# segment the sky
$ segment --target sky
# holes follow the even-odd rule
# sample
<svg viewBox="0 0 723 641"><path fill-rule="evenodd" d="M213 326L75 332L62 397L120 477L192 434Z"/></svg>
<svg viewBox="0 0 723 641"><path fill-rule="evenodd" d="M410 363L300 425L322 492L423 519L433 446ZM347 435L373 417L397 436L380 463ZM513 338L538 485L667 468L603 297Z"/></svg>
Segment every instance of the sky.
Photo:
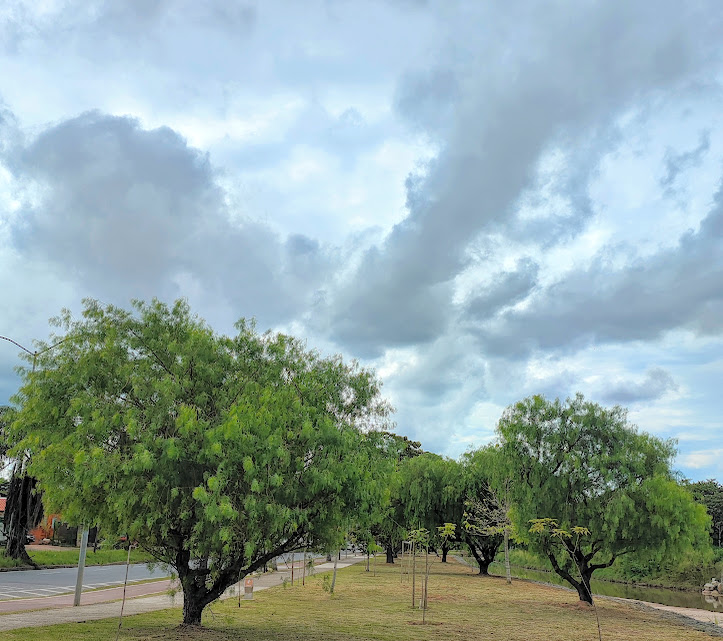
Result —
<svg viewBox="0 0 723 641"><path fill-rule="evenodd" d="M623 404L638 429L679 442L675 467L689 479L723 478L723 39L723 4L718 0L645 1L294 0L4 0L0 9L0 334L29 347L50 334L48 319L65 307L78 314L85 296L128 307L131 299L187 300L218 332L230 333L237 318L255 318L259 328L294 333L325 354L339 353L376 370L395 412L396 431L452 458L494 440L496 423L506 406L533 394L564 399L578 392L603 405ZM0 405L18 389L18 348L0 340Z"/></svg>

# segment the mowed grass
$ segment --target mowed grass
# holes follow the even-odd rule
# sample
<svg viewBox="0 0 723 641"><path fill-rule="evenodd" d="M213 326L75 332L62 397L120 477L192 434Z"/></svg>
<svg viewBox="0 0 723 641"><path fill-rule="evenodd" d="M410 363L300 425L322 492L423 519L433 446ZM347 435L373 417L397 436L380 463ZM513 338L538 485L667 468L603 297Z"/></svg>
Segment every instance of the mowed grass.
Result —
<svg viewBox="0 0 723 641"><path fill-rule="evenodd" d="M79 558L79 548L63 548L49 547L48 549L38 550L28 550L29 555L39 566L68 566L77 565ZM113 563L125 563L127 558L127 550L100 549L95 552L89 549L86 556L86 565L105 565ZM141 550L131 550L131 563L151 561L151 557ZM0 568L24 567L21 563L13 559L7 559L0 550Z"/></svg>
<svg viewBox="0 0 723 641"><path fill-rule="evenodd" d="M480 577L472 570L457 563L442 564L436 557L431 562L427 623L422 625L422 611L411 608L411 584L400 580L399 565L388 566L378 559L376 577L361 564L339 571L335 595L331 596L322 589L322 574L307 579L306 586L278 587L256 593L253 601L228 600L206 609L202 629L179 628L181 617L179 608L124 619L120 638L125 640L280 641L298 640L323 641L377 640L382 641L461 640L493 639L512 641L577 641L598 639L593 609L578 602L576 593L517 580L509 587L502 578ZM663 613L639 610L625 603L598 599L603 639L639 641L669 641L711 639L708 634L666 617ZM108 641L116 638L117 620L3 632L3 640L35 638L72 638L76 641Z"/></svg>

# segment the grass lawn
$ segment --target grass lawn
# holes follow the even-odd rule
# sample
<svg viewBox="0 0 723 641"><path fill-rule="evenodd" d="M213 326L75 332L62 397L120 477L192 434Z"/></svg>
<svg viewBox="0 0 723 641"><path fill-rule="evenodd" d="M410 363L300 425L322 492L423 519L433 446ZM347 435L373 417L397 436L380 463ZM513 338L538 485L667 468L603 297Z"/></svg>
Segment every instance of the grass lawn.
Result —
<svg viewBox="0 0 723 641"><path fill-rule="evenodd" d="M30 557L38 564L42 566L68 566L77 565L79 558L79 548L67 548L49 547L48 549L38 550L28 550ZM103 565L113 563L125 563L127 558L127 550L99 550L95 552L89 549L86 556L86 565ZM14 559L8 559L4 556L4 552L0 550L0 568L22 567L22 565ZM131 550L131 562L138 563L152 560L147 554L139 550Z"/></svg>
<svg viewBox="0 0 723 641"><path fill-rule="evenodd" d="M127 640L177 641L182 640L223 641L240 639L258 641L342 641L367 640L392 641L496 639L502 641L576 641L597 639L597 629L593 609L578 603L576 594L569 591L518 581L509 586L500 578L480 577L471 570L456 563L443 564L435 557L431 563L427 625L422 625L422 612L411 608L411 585L400 581L399 565L387 566L377 558L377 576L365 572L361 563L339 572L335 596L331 596L322 590L322 574L308 579L305 588L299 585L273 588L256 594L253 601L242 601L240 610L234 599L215 604L204 612L204 629L180 629L180 609L171 610L125 618L120 638ZM623 603L598 599L603 639L621 641L670 641L711 639L709 634L685 625L661 613L639 610ZM109 641L115 638L117 619L98 622L3 632L3 640L35 638L71 638L75 641Z"/></svg>

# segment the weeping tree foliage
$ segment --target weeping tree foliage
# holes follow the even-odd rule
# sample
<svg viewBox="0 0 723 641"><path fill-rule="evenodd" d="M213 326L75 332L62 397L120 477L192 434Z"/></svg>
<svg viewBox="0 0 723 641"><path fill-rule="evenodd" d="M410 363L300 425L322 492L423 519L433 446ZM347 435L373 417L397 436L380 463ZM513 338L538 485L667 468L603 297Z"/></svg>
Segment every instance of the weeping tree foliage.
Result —
<svg viewBox="0 0 723 641"><path fill-rule="evenodd" d="M200 625L202 610L228 587L275 557L303 546L325 549L337 544L339 525L349 516L375 502L378 486L370 476L363 430L384 425L389 410L373 373L337 358L323 358L292 337L268 333L259 336L252 325L241 320L233 337L218 335L178 300L171 308L155 300L149 304L136 301L131 311L87 301L79 321L66 312L56 321L66 340L51 352L44 353L41 369L23 372L25 383L13 401L20 408L11 429L16 451L31 452L30 470L39 480L48 508L61 511L67 521L102 526L105 532L124 533L159 560L175 568L184 594L183 623Z"/></svg>
<svg viewBox="0 0 723 641"><path fill-rule="evenodd" d="M443 523L460 524L463 510L462 491L462 472L459 462L431 453L425 453L420 456L405 460L400 467L399 479L395 494L400 506L399 519L410 529L422 528L430 532L430 544L442 548L442 562L446 562L448 550L456 538L442 538L436 528Z"/></svg>
<svg viewBox="0 0 723 641"><path fill-rule="evenodd" d="M403 515L399 499L399 491L400 481L399 470L406 460L419 456L422 452L420 443L385 430L380 430L368 435L369 442L376 449L378 456L374 464L375 478L384 484L380 502L359 520L357 526L357 538L365 551L367 544L377 543L385 551L387 564L393 564L395 555L406 535L406 530L403 526Z"/></svg>
<svg viewBox="0 0 723 641"><path fill-rule="evenodd" d="M498 423L501 460L507 468L503 477L511 479L510 495L514 508L512 513L518 535L525 538L529 546L549 559L554 571L577 590L580 600L591 603L590 580L595 570L611 566L620 555L672 557L693 545L708 545L709 518L703 507L695 503L690 493L675 480L671 467L676 444L637 431L627 420L626 411L618 406L609 409L588 401L579 394L563 403L534 396L507 408ZM554 523L554 527L529 527L542 519L544 523ZM560 533L578 533L574 536L564 536Z"/></svg>

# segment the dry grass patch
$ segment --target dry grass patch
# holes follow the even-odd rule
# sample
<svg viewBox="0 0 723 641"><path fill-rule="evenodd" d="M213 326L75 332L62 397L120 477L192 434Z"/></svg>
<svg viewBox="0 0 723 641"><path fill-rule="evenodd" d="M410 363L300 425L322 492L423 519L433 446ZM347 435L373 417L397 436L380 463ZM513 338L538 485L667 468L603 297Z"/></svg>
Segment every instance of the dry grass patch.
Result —
<svg viewBox="0 0 723 641"><path fill-rule="evenodd" d="M597 629L592 608L579 604L576 594L565 590L519 581L508 586L504 579L478 576L470 569L456 563L443 564L435 557L429 579L429 608L426 614L428 625L422 625L422 612L411 608L411 582L400 582L399 566L377 565L377 577L364 571L362 563L339 572L336 595L324 593L320 576L308 577L306 586L282 587L257 593L253 601L227 601L215 605L204 614L204 629L179 629L180 614L178 610L128 618L120 638L139 641L226 641L233 640L274 641L351 641L358 640L397 641L498 639L508 641L596 641ZM665 617L662 613L643 611L622 603L600 599L598 605L604 639L619 641L670 641L711 639L709 634ZM63 626L34 631L33 637L63 638L66 634L79 641L106 641L115 637L112 621L74 626ZM29 638L27 629L2 635L7 640Z"/></svg>

